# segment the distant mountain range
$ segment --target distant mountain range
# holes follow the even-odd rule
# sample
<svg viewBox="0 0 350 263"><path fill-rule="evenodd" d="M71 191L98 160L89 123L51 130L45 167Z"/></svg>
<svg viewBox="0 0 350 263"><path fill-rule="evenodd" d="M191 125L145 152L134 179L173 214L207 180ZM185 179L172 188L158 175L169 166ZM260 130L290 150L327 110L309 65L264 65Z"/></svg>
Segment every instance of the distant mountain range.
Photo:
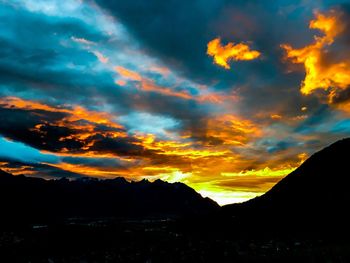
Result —
<svg viewBox="0 0 350 263"><path fill-rule="evenodd" d="M47 180L22 176L14 176L0 170L0 198L1 220L11 222L44 222L72 218L106 218L110 217L127 218L161 217L162 218L201 215L213 212L219 209L219 205L208 198L204 198L193 189L181 183L169 183L159 180L152 182L145 180L137 182L129 182L122 178L103 180L84 178L70 181L66 179L54 180Z"/></svg>
<svg viewBox="0 0 350 263"><path fill-rule="evenodd" d="M349 211L350 205L350 138L339 141L314 154L298 168L279 182L269 191L263 195L241 204L234 204L223 207L224 213L246 222L262 222L267 226L294 228L298 228L303 227L317 229L332 229L336 227L349 229L350 215Z"/></svg>

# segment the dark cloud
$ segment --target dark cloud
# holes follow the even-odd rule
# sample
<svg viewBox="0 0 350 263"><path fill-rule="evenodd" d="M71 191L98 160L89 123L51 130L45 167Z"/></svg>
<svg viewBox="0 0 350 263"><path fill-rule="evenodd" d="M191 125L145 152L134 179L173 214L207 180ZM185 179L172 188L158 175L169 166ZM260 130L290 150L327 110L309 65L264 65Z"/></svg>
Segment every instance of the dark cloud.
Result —
<svg viewBox="0 0 350 263"><path fill-rule="evenodd" d="M21 162L14 160L6 158L1 157L0 160L1 166L0 164L0 169L6 170L10 173L13 173L17 175L21 174L27 176L45 178L49 179L54 178L70 178L74 179L84 177L83 175L76 173L64 170L47 164L39 163L31 163Z"/></svg>
<svg viewBox="0 0 350 263"><path fill-rule="evenodd" d="M65 114L54 112L48 112L40 110L26 111L27 110L2 108L0 106L0 134L6 137L10 138L14 140L23 142L27 144L36 148L48 150L52 150L57 149L58 146L55 144L58 142L61 135L69 135L67 128L61 127L57 127L58 130L52 129L50 133L45 135L45 139L40 132L33 130L37 125L46 123L48 126L52 123L57 121L65 117Z"/></svg>
<svg viewBox="0 0 350 263"><path fill-rule="evenodd" d="M68 116L68 114L41 110L27 110L12 108L0 108L0 134L8 138L19 141L38 149L56 152L66 149L73 152L80 152L85 143L74 139L69 139L70 135L77 135L80 131L73 128L55 125L54 123L58 123Z"/></svg>
<svg viewBox="0 0 350 263"><path fill-rule="evenodd" d="M111 70L107 69L96 72L93 67L98 61L95 55L72 41L72 37L84 39L98 43L111 41L104 32L100 32L93 27L78 19L72 18L40 15L21 9L17 9L10 6L5 6L3 19L1 23L6 23L7 30L0 32L0 77L2 84L0 95L24 94L34 99L39 99L43 101L52 101L58 104L79 104L91 109L97 108L102 104L109 104L111 110L115 115L127 114L135 110L140 111L145 111L155 114L168 116L183 122L183 128L193 130L200 125L201 120L208 114L208 109L191 100L185 100L154 92L136 90L132 83L130 88L126 89L115 84L114 78L116 73ZM16 32L16 36L11 35L10 32ZM65 132L61 129L60 133Z"/></svg>
<svg viewBox="0 0 350 263"><path fill-rule="evenodd" d="M270 153L277 153L281 151L284 151L292 147L296 147L299 143L295 141L279 141L274 144L275 145L269 146L267 147L267 151Z"/></svg>
<svg viewBox="0 0 350 263"><path fill-rule="evenodd" d="M79 165L83 165L96 168L100 168L111 169L111 168L115 169L128 167L128 165L124 162L123 162L116 158L110 157L112 158L100 158L86 157L66 156L61 157L62 161L62 162L72 164ZM134 163L130 164L129 165L129 166L134 165Z"/></svg>
<svg viewBox="0 0 350 263"><path fill-rule="evenodd" d="M7 94L15 92L25 92L29 95L44 98L54 98L59 101L64 100L74 99L76 103L86 101L82 94L87 93L96 94L96 80L103 88L108 82L110 87L113 80L111 74L102 74L98 79L91 69L90 65L96 62L97 58L91 53L78 47L71 39L72 37L88 39L91 41L99 42L107 39L105 35L86 24L81 20L73 18L41 15L19 8L3 5L2 10L1 22L3 25L0 35L0 51L1 55L0 66L0 77L3 87L0 94ZM71 65L70 69L67 65Z"/></svg>
<svg viewBox="0 0 350 263"><path fill-rule="evenodd" d="M210 64L208 60L205 64L197 62L203 62L203 55L206 51L206 44L210 38L208 21L213 20L223 5L220 1L209 0L188 2L182 1L169 1L167 2L156 0L146 2L138 1L123 2L117 1L112 2L108 1L98 1L98 3L112 13L125 24L134 35L145 44L152 53L162 57L169 64L177 65L182 69L187 71L189 67L193 67L200 71L206 71L206 64Z"/></svg>
<svg viewBox="0 0 350 263"><path fill-rule="evenodd" d="M138 139L131 135L124 137L119 136L115 137L112 135L116 132L125 132L125 130L104 125L100 125L83 120L68 122L64 119L70 116L68 113L54 112L42 110L31 110L11 108L2 108L0 103L0 135L13 140L21 142L38 149L56 153L63 152L71 154L79 154L92 152L99 154L112 154L116 156L129 156L143 158L157 158L158 151L146 149L142 144L142 140ZM88 135L81 138L81 134L86 135L86 127L81 124L93 125L93 129ZM64 159L69 161L76 160L84 160L82 159ZM162 162L168 162L164 159Z"/></svg>
<svg viewBox="0 0 350 263"><path fill-rule="evenodd" d="M93 144L89 149L91 151L102 152L113 153L117 155L126 156L142 156L143 154L144 148L141 146L135 144L135 142L141 142L133 138L113 138L104 136L100 134L98 134L90 137L86 140L88 141L92 140Z"/></svg>
<svg viewBox="0 0 350 263"><path fill-rule="evenodd" d="M333 116L334 118L334 112L332 112L328 105L323 105L308 118L295 128L294 132L301 134L310 134L314 133L318 130L320 125L327 123Z"/></svg>
<svg viewBox="0 0 350 263"><path fill-rule="evenodd" d="M221 1L204 0L190 2L186 1L171 1L166 3L158 0L146 1L108 1L100 0L96 2L123 22L136 38L146 46L149 53L160 58L168 65L184 76L201 83L223 90L236 89L242 98L238 107L241 114L249 116L258 111L270 111L278 109L281 113L291 116L299 115L301 106L318 107L318 101L312 98L303 96L298 92L301 81L304 76L303 72L287 73L288 69L282 60L282 51L279 44L286 43L292 43L298 45L303 45L312 41L313 35L308 28L309 21L313 16L313 9L327 7L330 3L315 3L308 1ZM244 42L251 41L254 48L262 52L262 59L234 63L231 70L226 70L213 64L212 59L206 55L206 46L209 41L218 36L223 38L223 42Z"/></svg>

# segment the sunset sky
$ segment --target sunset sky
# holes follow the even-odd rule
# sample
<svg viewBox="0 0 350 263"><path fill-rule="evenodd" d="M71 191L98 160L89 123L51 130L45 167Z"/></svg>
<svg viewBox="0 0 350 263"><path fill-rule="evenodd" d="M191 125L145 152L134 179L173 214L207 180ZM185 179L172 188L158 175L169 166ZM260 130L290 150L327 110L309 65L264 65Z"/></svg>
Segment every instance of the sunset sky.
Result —
<svg viewBox="0 0 350 263"><path fill-rule="evenodd" d="M333 142L350 135L350 1L284 0L240 0L236 1L204 0L187 1L171 0L136 0L132 1L86 0L0 0L0 169L13 173L50 178L78 178L84 176L103 178L125 177L130 180L159 179L171 182L180 181L221 204L243 201L264 193L316 151Z"/></svg>

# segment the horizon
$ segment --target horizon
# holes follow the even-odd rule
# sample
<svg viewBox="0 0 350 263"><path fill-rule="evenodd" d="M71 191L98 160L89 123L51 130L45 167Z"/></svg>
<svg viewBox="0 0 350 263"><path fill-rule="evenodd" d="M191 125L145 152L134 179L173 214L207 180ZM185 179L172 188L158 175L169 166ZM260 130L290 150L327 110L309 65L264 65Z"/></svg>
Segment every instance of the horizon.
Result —
<svg viewBox="0 0 350 263"><path fill-rule="evenodd" d="M299 166L314 153L340 139L348 137L350 132L350 23L350 3L340 0L308 1L238 1L231 3L226 1L202 0L191 3L184 1L170 1L165 5L159 0L126 2L67 0L23 0L9 1L0 1L0 17L5 26L0 29L0 43L2 54L0 61L0 169L15 175L21 174L32 177L77 179L85 176L103 179L122 177L129 181L158 180L184 183L205 197L209 197L220 205L243 202L263 194Z"/></svg>

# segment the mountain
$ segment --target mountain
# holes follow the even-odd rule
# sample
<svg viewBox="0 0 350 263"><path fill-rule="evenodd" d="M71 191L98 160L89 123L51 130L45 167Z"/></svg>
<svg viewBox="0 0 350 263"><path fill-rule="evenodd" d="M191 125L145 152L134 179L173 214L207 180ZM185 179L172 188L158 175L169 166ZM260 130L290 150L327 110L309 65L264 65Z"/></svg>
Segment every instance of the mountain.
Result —
<svg viewBox="0 0 350 263"><path fill-rule="evenodd" d="M66 179L54 180L47 180L22 176L14 176L0 170L0 198L1 220L14 221L46 221L73 218L101 218L114 217L123 218L168 217L196 216L194 224L200 226L200 222L207 219L201 215L211 215L210 220L216 221L212 225L221 225L227 228L227 217L236 228L257 230L266 229L287 229L293 231L297 229L349 229L350 216L348 211L350 206L350 138L339 141L314 154L298 168L279 182L269 191L263 195L241 204L226 205L221 209L214 201L204 198L189 187L181 183L168 183L158 180L151 182L144 180L137 182L129 182L122 178L103 180L84 178L70 181Z"/></svg>
<svg viewBox="0 0 350 263"><path fill-rule="evenodd" d="M200 195L191 188L181 183L169 183L159 180L152 182L145 180L137 182L129 182L122 178L104 180L85 178L70 181L66 179L54 180L47 180L22 176L14 176L0 170L0 198L1 220L9 222L43 222L71 218L105 218L109 217L130 218L135 217L139 218L150 217L176 217L206 214L217 210L219 206L213 201Z"/></svg>
<svg viewBox="0 0 350 263"><path fill-rule="evenodd" d="M336 227L349 229L348 225L350 221L349 211L350 203L350 137L339 141L314 154L298 168L279 182L273 188L263 195L241 204L226 205L223 209L224 213L248 220L252 218L265 224L295 229L303 227L317 229L332 229Z"/></svg>
<svg viewBox="0 0 350 263"><path fill-rule="evenodd" d="M8 173L3 171L3 170L0 169L0 178L3 177L11 176L12 175Z"/></svg>

